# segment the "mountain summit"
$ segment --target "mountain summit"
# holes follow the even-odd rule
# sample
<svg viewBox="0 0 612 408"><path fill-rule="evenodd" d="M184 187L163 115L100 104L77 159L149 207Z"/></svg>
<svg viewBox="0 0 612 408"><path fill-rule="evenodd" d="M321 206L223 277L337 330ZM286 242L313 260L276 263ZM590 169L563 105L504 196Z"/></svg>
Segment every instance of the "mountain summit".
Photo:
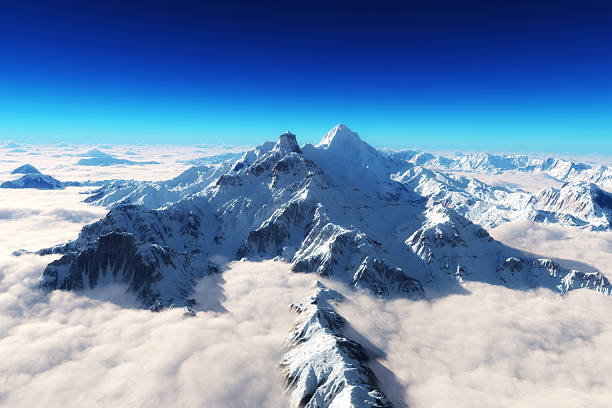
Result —
<svg viewBox="0 0 612 408"><path fill-rule="evenodd" d="M40 171L33 166L29 164L25 164L15 169L10 173L12 174L40 174Z"/></svg>
<svg viewBox="0 0 612 408"><path fill-rule="evenodd" d="M312 151L312 156L326 156L328 161L331 156L338 167L338 171L345 170L351 166L358 166L353 169L359 173L352 172L356 177L361 178L382 177L406 167L406 163L391 160L383 155L373 147L361 139L358 133L352 131L345 124L338 124L327 133L320 143L316 145ZM367 169L364 175L363 168Z"/></svg>
<svg viewBox="0 0 612 408"><path fill-rule="evenodd" d="M302 152L297 142L296 137L293 133L288 131L280 135L274 148L275 151L286 153L290 153L292 152L301 154Z"/></svg>
<svg viewBox="0 0 612 408"><path fill-rule="evenodd" d="M335 150L350 147L358 146L364 143L360 138L357 133L352 131L345 124L339 124L330 130L317 146L317 147L325 149L333 149Z"/></svg>

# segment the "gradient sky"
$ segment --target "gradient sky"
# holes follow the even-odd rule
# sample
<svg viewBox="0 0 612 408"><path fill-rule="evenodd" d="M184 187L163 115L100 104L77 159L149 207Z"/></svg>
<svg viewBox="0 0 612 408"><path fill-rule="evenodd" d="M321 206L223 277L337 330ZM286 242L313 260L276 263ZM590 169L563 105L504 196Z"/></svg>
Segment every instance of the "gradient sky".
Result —
<svg viewBox="0 0 612 408"><path fill-rule="evenodd" d="M396 4L377 1L365 6L348 3L300 3L210 6L194 1L87 1L39 3L7 0L0 3L0 138L27 142L256 144L291 129L301 142L316 142L334 125L342 121L375 146L517 151L545 151L612 154L612 4L583 1L546 3L478 1L421 1Z"/></svg>

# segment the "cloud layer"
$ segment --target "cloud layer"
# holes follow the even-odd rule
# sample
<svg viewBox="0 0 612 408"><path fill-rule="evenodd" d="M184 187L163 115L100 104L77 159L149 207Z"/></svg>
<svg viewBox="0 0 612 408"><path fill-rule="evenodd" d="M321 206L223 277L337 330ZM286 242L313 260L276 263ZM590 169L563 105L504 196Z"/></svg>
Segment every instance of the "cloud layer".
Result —
<svg viewBox="0 0 612 408"><path fill-rule="evenodd" d="M490 231L492 237L506 244L540 256L556 258L564 266L585 271L597 270L612 278L612 232L608 231L598 232L589 231L573 228L565 228L554 225L537 224L527 221L518 221L502 225Z"/></svg>
<svg viewBox="0 0 612 408"><path fill-rule="evenodd" d="M612 355L609 351L612 344L612 299L588 291L577 291L562 299L548 291L513 291L506 288L472 283L468 288L473 292L469 295L454 295L432 302L399 300L383 302L363 293L349 296L351 301L341 306L340 311L360 333L387 354L379 363L393 372L400 387L384 390L397 406L424 407L609 407L612 399ZM379 377L384 378L384 370L374 367Z"/></svg>
<svg viewBox="0 0 612 408"><path fill-rule="evenodd" d="M184 318L182 309L156 313L125 307L126 300L122 288L107 288L103 298L122 297L122 306L86 295L57 291L48 295L29 289L48 260L26 255L16 259L4 259L0 267L3 273L0 289L0 332L5 333L0 341L0 405L15 407L42 406L188 406L229 407L252 406L280 407L289 405L278 369L283 349L283 339L294 319L288 307L292 302L308 296L313 276L290 273L286 265L270 261L255 264L243 262L236 263L226 272L221 283L224 312L211 311L199 312L196 317ZM218 296L209 289L217 282L203 281L197 293L204 305L209 296Z"/></svg>

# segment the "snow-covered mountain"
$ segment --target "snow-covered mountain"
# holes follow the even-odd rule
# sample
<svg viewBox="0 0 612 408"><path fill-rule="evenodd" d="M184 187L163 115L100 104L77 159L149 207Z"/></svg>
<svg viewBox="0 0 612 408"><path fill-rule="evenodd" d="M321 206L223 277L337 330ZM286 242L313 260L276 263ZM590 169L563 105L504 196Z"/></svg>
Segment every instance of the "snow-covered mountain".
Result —
<svg viewBox="0 0 612 408"><path fill-rule="evenodd" d="M25 164L23 165L18 167L14 169L11 173L12 174L40 174L40 171L33 166L29 164Z"/></svg>
<svg viewBox="0 0 612 408"><path fill-rule="evenodd" d="M392 179L391 174L406 174L414 165L386 157L364 142L343 124L329 131L320 144L299 146L294 135L288 132L281 135L276 143L269 142L247 152L238 161L193 169L166 183L146 185L118 198L154 197L149 191L157 186L164 192L162 199L151 201L157 210L142 205L122 204L113 206L105 218L83 228L77 240L43 251L63 254L62 258L50 264L43 273L40 284L47 288L80 289L117 281L125 283L145 307L194 306L190 295L199 277L218 271L220 259L280 259L290 262L295 272L313 273L357 287L364 287L381 296L421 297L460 290L462 283L469 280L482 281L517 288L545 287L561 292L584 286L609 294L610 284L602 274L582 274L564 269L550 260L533 259L492 239L486 231L446 205L429 199L410 182ZM472 195L503 195L508 193L471 185ZM167 199L170 190L176 195Z"/></svg>
<svg viewBox="0 0 612 408"><path fill-rule="evenodd" d="M511 156L488 154L490 153L470 153L457 158L450 163L449 168L453 170L458 170L470 172L491 173L498 173L504 171L517 169L526 166L529 162L529 158L525 155L509 155Z"/></svg>
<svg viewBox="0 0 612 408"><path fill-rule="evenodd" d="M29 188L49 190L56 189L62 189L65 187L63 183L51 176L38 173L29 173L31 174L26 174L15 180L6 181L0 184L0 188L7 188L16 189Z"/></svg>
<svg viewBox="0 0 612 408"><path fill-rule="evenodd" d="M15 189L30 189L51 190L64 189L65 187L87 185L94 185L98 183L94 182L88 182L84 183L68 181L64 183L49 175L43 174L33 166L29 164L25 164L13 170L10 174L23 174L18 179L8 180L0 184L0 188Z"/></svg>
<svg viewBox="0 0 612 408"><path fill-rule="evenodd" d="M232 160L215 164L193 166L176 177L167 181L155 182L128 180L113 180L104 184L98 189L93 191L91 195L85 199L85 202L108 207L118 204L134 204L143 205L148 208L153 209L161 208L179 200L202 191L212 182L229 170L233 164Z"/></svg>
<svg viewBox="0 0 612 408"><path fill-rule="evenodd" d="M30 164L25 164L14 169L11 174L23 175L17 179L6 181L0 184L0 188L20 189L29 188L47 190L62 189L68 185L74 185L71 183L66 184L49 175L42 174L40 171Z"/></svg>
<svg viewBox="0 0 612 408"><path fill-rule="evenodd" d="M414 166L405 171L392 175L392 179L405 184L428 200L428 206L439 205L452 209L475 223L487 228L496 226L525 216L524 209L533 194L521 190L502 187L491 186L476 179L429 169L422 166Z"/></svg>
<svg viewBox="0 0 612 408"><path fill-rule="evenodd" d="M569 208L557 209L544 208L538 197L547 192L531 193L512 186L502 187L489 185L467 174L459 175L454 170L472 173L534 172L548 171L549 175L564 178L577 178L576 172L567 169L586 169L591 167L571 163L560 159L530 160L526 155L506 156L479 153L459 155L455 161L439 156L412 150L396 151L383 150L379 152L367 144L353 143L359 136L342 125L337 125L317 146L307 145L303 146L305 154L315 159L323 154L334 158L327 165L337 176L350 178L347 183L377 183L376 179L388 178L408 185L410 189L428 200L428 206L439 204L452 209L472 221L486 228L491 228L516 220L529 220L540 223L551 223L594 230L606 230L612 228L597 210L589 216ZM152 182L129 180L115 180L105 183L84 201L108 207L121 203L140 204L152 209L162 208L181 199L197 194L235 164L239 168L253 162L257 156L273 148L273 143L268 143L246 153L239 159L233 158L214 164L194 166L175 178L164 182ZM605 197L607 192L603 191L599 195L585 193L583 200L594 200L598 197ZM359 171L345 172L344 168L360 169ZM590 207L598 207L598 203L592 202ZM572 184L581 185L585 183L575 182Z"/></svg>

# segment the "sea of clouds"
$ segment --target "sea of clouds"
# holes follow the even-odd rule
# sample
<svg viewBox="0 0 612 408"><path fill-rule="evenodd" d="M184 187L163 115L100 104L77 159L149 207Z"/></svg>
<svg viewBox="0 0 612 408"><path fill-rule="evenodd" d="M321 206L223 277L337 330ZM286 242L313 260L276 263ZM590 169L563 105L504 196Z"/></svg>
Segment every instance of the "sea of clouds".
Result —
<svg viewBox="0 0 612 408"><path fill-rule="evenodd" d="M373 368L383 382L383 389L396 407L556 407L609 407L612 396L612 355L609 351L612 344L612 299L593 292L577 291L562 298L547 290L515 291L501 287L482 284L468 284L469 295L453 295L433 301L412 301L400 299L384 302L365 293L351 294L348 301L340 305L339 311L358 332L385 354ZM395 378L389 381L389 370Z"/></svg>
<svg viewBox="0 0 612 408"><path fill-rule="evenodd" d="M187 162L213 156L246 151L247 146L167 145L74 145L62 143L53 145L35 145L21 144L11 141L9 146L17 146L17 148L6 148L0 140L0 182L20 177L9 173L17 167L27 163L34 166L43 173L54 177L61 181L76 181L122 179L130 179L154 181L165 180L174 177L193 165ZM124 164L109 166L88 166L76 165L91 149L96 149L117 158L130 160L136 162L146 162L153 161L159 164L133 165Z"/></svg>

